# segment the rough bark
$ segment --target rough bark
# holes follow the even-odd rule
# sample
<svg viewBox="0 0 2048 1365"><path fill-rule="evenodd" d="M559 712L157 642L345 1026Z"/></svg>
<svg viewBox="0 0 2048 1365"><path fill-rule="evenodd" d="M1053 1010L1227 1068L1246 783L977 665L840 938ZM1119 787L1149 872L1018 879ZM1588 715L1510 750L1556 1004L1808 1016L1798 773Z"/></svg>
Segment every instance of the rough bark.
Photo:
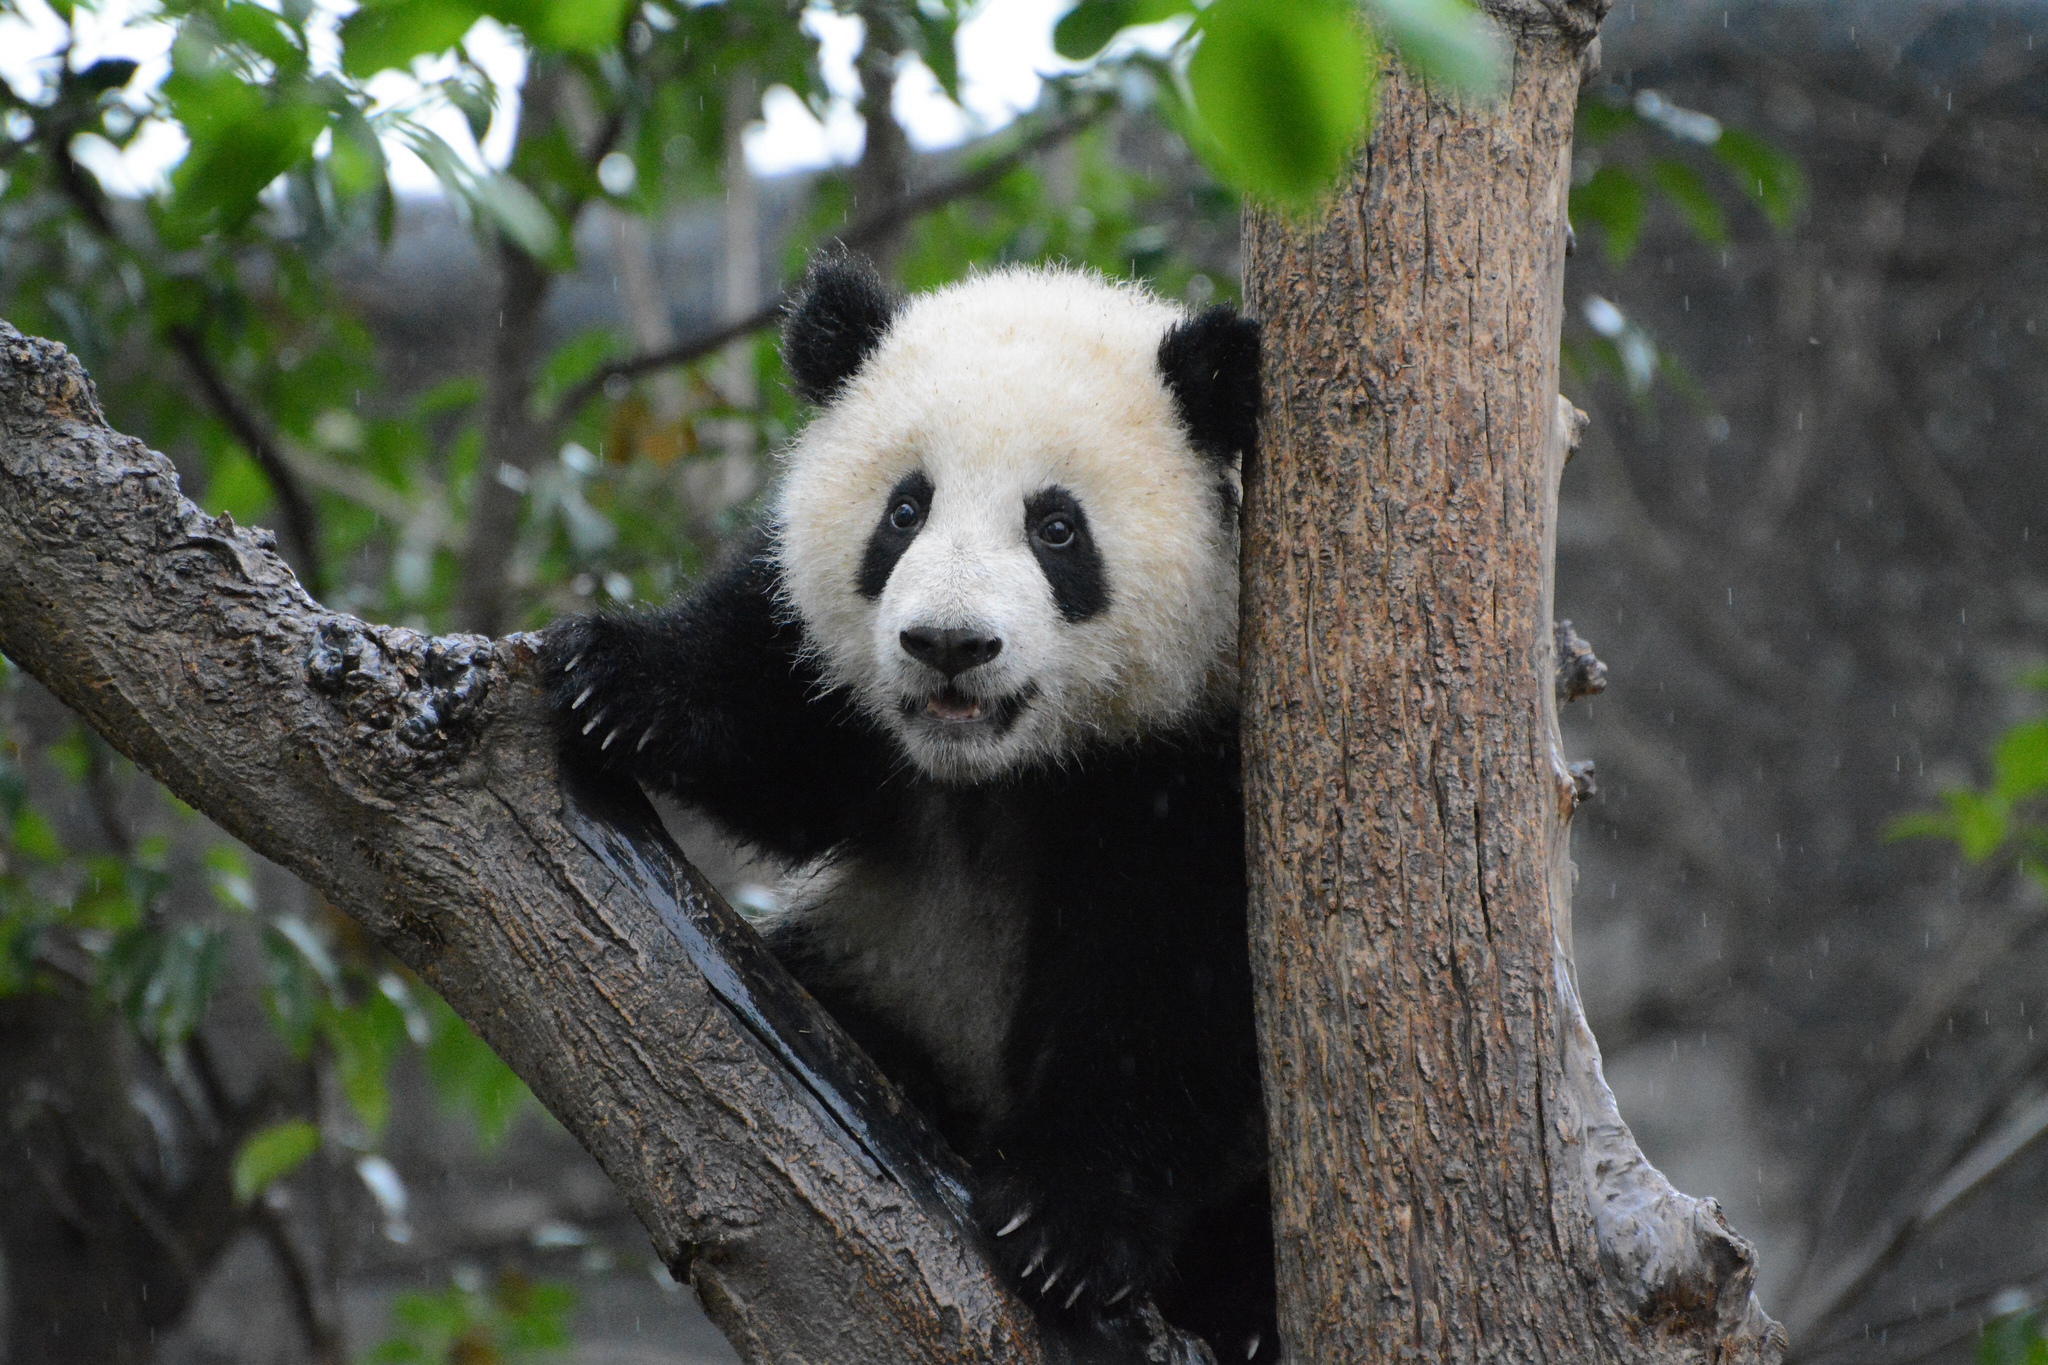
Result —
<svg viewBox="0 0 2048 1365"><path fill-rule="evenodd" d="M1352 180L1310 225L1253 212L1246 221L1246 299L1267 326L1269 395L1262 448L1245 481L1245 767L1253 926L1273 1163L1284 1333L1295 1360L1775 1361L1784 1339L1750 1296L1754 1256L1709 1203L1682 1197L1646 1162L1616 1113L1571 984L1568 823L1585 777L1564 761L1554 719L1557 670L1550 597L1557 481L1570 435L1555 396L1572 114L1595 7L1502 12L1515 57L1510 89L1499 103L1450 102L1390 66L1377 125Z"/></svg>
<svg viewBox="0 0 2048 1365"><path fill-rule="evenodd" d="M169 461L107 428L89 380L65 351L0 324L0 647L173 793L340 904L451 1002L594 1155L649 1230L657 1251L750 1361L1038 1361L1044 1356L1028 1312L997 1285L959 1219L953 1159L673 851L637 794L563 795L554 767L529 636L430 638L325 612L302 591L264 533L206 517L181 497Z"/></svg>

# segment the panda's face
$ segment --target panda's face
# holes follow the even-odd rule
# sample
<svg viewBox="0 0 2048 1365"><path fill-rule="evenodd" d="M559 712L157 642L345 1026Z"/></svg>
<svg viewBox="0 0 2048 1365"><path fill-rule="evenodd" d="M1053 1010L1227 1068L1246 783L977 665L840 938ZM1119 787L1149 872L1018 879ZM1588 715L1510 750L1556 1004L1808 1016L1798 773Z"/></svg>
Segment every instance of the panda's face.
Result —
<svg viewBox="0 0 2048 1365"><path fill-rule="evenodd" d="M784 588L830 683L845 686L925 774L947 782L983 782L1030 763L1063 760L1099 741L1121 742L1230 703L1235 687L1236 611L1235 470L1192 447L1158 363L1161 339L1180 314L1140 293L1074 273L1018 272L989 276L910 302L789 454L775 520Z"/></svg>

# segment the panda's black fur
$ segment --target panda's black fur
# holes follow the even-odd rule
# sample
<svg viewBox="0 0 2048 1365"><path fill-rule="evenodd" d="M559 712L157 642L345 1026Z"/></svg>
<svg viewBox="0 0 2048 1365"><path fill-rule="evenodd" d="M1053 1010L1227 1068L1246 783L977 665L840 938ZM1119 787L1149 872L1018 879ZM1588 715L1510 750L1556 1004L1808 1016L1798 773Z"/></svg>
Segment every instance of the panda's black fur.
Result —
<svg viewBox="0 0 2048 1365"><path fill-rule="evenodd" d="M768 529L686 595L658 612L569 618L547 634L548 688L571 758L674 795L746 842L793 864L855 865L882 879L945 855L971 871L977 902L1020 915L1021 975L1001 1057L1000 1114L961 1090L891 1012L851 984L844 956L797 917L770 927L773 950L961 1151L975 1172L974 1207L1007 1274L1044 1309L1085 1323L1153 1295L1169 1320L1204 1334L1224 1361L1274 1357L1272 1248L1245 922L1243 827L1235 710L1209 707L1174 727L1033 764L984 782L938 782L908 763L898 742L824 675L782 584ZM1232 311L1212 308L1168 329L1154 359L1190 445L1222 470L1251 451L1259 402L1257 329ZM836 401L887 334L899 305L863 265L839 258L816 265L785 329L784 356L797 393L822 405ZM1119 591L1100 561L1039 554L1063 620L1083 618ZM861 558L862 593L879 594L900 554L885 507Z"/></svg>

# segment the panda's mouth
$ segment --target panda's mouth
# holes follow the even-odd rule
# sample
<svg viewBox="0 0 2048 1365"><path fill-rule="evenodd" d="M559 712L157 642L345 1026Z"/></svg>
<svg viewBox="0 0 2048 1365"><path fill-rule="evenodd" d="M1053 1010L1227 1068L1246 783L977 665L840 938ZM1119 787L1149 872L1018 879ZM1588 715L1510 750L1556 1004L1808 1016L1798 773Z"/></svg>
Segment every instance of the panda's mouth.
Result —
<svg viewBox="0 0 2048 1365"><path fill-rule="evenodd" d="M1011 727L1037 690L1030 687L1006 697L982 697L969 695L950 685L922 699L905 699L901 709L907 718L943 732L961 734L978 732L1002 734Z"/></svg>
<svg viewBox="0 0 2048 1365"><path fill-rule="evenodd" d="M983 719L983 706L981 700L949 692L941 692L927 700L924 711L926 717L947 724L972 723Z"/></svg>

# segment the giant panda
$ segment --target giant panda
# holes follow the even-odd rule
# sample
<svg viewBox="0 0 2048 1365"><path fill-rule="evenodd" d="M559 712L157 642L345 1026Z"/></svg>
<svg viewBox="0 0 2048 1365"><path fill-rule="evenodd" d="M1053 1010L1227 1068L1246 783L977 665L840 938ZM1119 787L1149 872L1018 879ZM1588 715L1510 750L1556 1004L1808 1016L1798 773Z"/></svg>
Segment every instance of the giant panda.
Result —
<svg viewBox="0 0 2048 1365"><path fill-rule="evenodd" d="M1276 1356L1264 1139L1247 949L1236 705L1238 471L1253 445L1259 402L1259 338L1253 322L1220 306L1192 315L1136 287L1068 268L1005 268L901 301L857 258L816 261L783 331L786 371L816 414L783 454L779 486L761 526L728 565L663 610L565 619L546 636L545 673L569 757L680 798L737 837L793 866L785 909L761 926L775 953L965 1156L974 1173L973 1208L1004 1271L1042 1310L1083 1325L1111 1322L1148 1296L1232 1361Z"/></svg>

